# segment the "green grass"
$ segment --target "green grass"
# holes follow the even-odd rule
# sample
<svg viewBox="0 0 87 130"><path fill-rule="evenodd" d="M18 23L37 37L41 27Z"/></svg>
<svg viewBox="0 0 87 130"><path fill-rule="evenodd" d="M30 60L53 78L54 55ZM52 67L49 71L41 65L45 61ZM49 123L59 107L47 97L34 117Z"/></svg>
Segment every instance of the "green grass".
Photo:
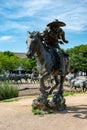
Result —
<svg viewBox="0 0 87 130"><path fill-rule="evenodd" d="M7 82L0 84L0 100L8 99L16 97L18 97L18 90L16 86L11 85Z"/></svg>
<svg viewBox="0 0 87 130"><path fill-rule="evenodd" d="M63 96L68 96L76 94L84 94L86 92L65 92L64 91Z"/></svg>
<svg viewBox="0 0 87 130"><path fill-rule="evenodd" d="M85 94L85 92L63 92L63 96L68 96L76 94ZM53 95L51 95L53 94L49 95L49 98L52 98Z"/></svg>
<svg viewBox="0 0 87 130"><path fill-rule="evenodd" d="M17 98L12 98L10 99L6 99L1 102L10 102L19 101L21 99Z"/></svg>
<svg viewBox="0 0 87 130"><path fill-rule="evenodd" d="M17 92L17 95L13 97L13 96L11 96L9 98L2 99L0 102L14 102L14 101L19 101L20 99L26 99L26 98L37 98L38 96L37 95L32 95L32 96L23 96L23 97L18 97L18 92ZM70 96L70 95L74 95L74 94L85 94L86 92L65 92L63 93L64 96ZM52 94L48 96L48 98L52 98L53 96ZM0 85L0 94L1 94L1 85ZM36 112L36 113L39 113L39 111ZM48 113L51 113L49 110ZM10 87L14 87L14 86L10 86ZM32 110L34 112L33 108ZM6 89L5 91L7 91ZM17 86L16 89L17 89ZM14 94L11 94L14 95ZM10 91L11 92L11 90ZM17 97L15 98L15 97ZM6 87L7 87L7 86ZM4 88L5 89L5 88ZM13 88L12 88L13 89ZM9 90L9 89L8 89ZM17 90L18 91L18 90ZM36 110L35 111L36 111Z"/></svg>
<svg viewBox="0 0 87 130"><path fill-rule="evenodd" d="M35 115L40 115L49 114L53 113L53 110L49 109L45 111L32 107L32 113Z"/></svg>
<svg viewBox="0 0 87 130"><path fill-rule="evenodd" d="M43 115L43 112L39 109L35 109L37 108L32 107L32 113L35 115Z"/></svg>

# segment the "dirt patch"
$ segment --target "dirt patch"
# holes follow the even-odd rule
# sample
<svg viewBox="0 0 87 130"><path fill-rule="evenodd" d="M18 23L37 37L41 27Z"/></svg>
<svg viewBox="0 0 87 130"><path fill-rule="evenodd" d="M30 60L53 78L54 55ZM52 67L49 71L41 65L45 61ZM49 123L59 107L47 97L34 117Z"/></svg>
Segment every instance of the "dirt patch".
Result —
<svg viewBox="0 0 87 130"><path fill-rule="evenodd" d="M67 106L67 109L65 111L52 113L53 114L46 114L41 116L37 115L33 115L33 113L31 111L31 104L34 97L26 97L18 101L5 103L0 103L0 130L87 130L87 93L85 94L81 94L65 97Z"/></svg>
<svg viewBox="0 0 87 130"><path fill-rule="evenodd" d="M40 93L39 90L39 86L38 82L36 83L29 83L19 84L21 83L17 84L19 92L19 96L25 96L36 95ZM66 85L65 83L64 87L64 91L70 91L70 88L67 83ZM56 88L55 91L57 90Z"/></svg>
<svg viewBox="0 0 87 130"><path fill-rule="evenodd" d="M30 84L31 83L27 84L20 84L16 85L18 86L19 94L19 96L27 96L39 94L39 89L38 88L39 84L38 83L34 83Z"/></svg>

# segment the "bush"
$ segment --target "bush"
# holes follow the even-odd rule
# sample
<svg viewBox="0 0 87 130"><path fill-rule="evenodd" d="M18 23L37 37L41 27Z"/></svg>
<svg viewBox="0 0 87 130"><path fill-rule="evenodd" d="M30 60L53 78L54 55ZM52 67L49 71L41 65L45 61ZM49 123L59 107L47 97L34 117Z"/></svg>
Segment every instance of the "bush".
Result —
<svg viewBox="0 0 87 130"><path fill-rule="evenodd" d="M8 99L11 98L18 97L18 90L16 86L9 85L8 83L2 83L4 84L0 84L0 100Z"/></svg>

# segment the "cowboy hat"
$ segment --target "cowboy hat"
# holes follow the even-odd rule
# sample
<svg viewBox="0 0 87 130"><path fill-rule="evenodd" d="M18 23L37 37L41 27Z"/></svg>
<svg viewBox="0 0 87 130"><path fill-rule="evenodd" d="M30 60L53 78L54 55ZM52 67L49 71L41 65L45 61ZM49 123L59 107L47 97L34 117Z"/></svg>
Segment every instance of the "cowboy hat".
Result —
<svg viewBox="0 0 87 130"><path fill-rule="evenodd" d="M46 25L49 26L59 26L62 27L67 25L63 22L56 19L54 21Z"/></svg>

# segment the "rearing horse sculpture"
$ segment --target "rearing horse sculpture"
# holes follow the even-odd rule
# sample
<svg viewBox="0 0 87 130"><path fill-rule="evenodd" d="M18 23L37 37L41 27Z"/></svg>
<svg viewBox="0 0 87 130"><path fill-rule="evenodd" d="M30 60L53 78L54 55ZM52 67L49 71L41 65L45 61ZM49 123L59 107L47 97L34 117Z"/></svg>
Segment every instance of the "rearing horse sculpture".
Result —
<svg viewBox="0 0 87 130"><path fill-rule="evenodd" d="M51 105L49 106L54 106L54 104L57 104L57 100L59 97L60 94L62 98L63 97L62 92L63 94L63 85L65 77L65 74L64 76L60 76L60 81L58 78L58 67L54 67L56 66L56 59L53 53L53 51L51 47L46 47L46 44L41 41L41 36L39 32L28 32L28 37L26 41L27 46L28 50L26 55L27 55L28 58L31 58L35 53L37 61L37 66L39 73L39 80L40 88L39 86L40 94L40 95L38 99L34 101L35 105L40 107L41 104L43 107L44 103L46 105L48 101L47 98L49 94L51 94L54 89L58 87L58 89L56 93L53 97L52 102L48 103ZM55 85L53 86L48 90L47 90L48 88L44 83L51 74L54 77L55 81ZM65 69L66 67L66 72L65 72L66 74L69 68L69 62L67 58L66 59L66 64ZM37 105L38 104L40 105Z"/></svg>

